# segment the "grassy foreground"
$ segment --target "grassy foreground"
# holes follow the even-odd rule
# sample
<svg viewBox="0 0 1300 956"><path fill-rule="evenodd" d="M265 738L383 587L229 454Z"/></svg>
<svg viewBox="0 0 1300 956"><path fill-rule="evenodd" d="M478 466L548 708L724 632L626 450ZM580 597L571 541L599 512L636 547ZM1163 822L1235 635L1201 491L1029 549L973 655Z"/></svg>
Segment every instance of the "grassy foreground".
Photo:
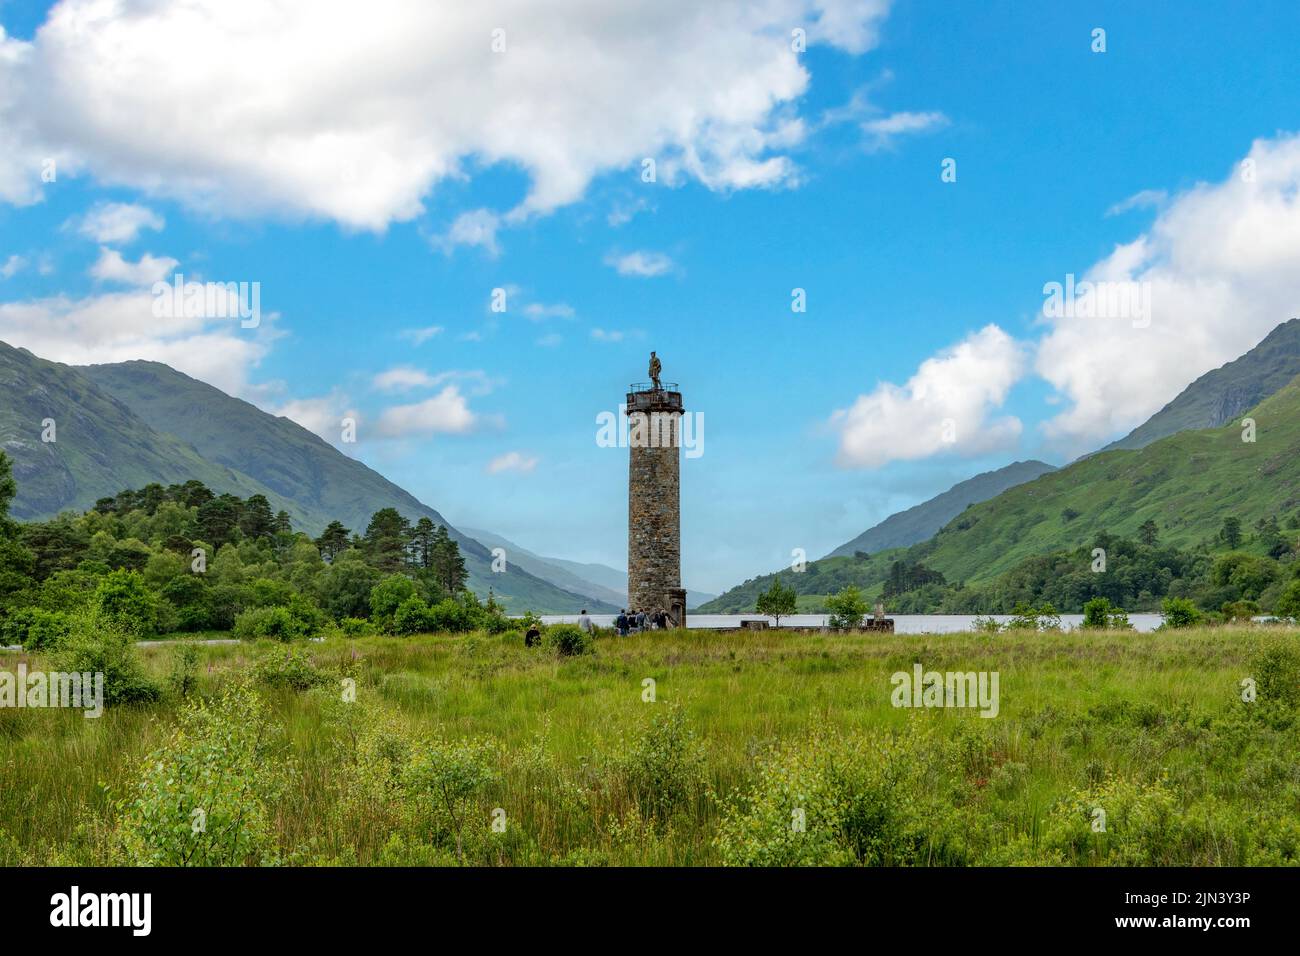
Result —
<svg viewBox="0 0 1300 956"><path fill-rule="evenodd" d="M948 865L1279 865L1300 862L1300 634L1294 631L1219 628L1149 634L1098 633L913 636L664 633L597 640L594 652L568 657L549 647L526 649L516 635L332 638L318 644L138 648L147 673L166 689L159 703L110 707L97 721L73 711L0 709L0 864L622 865L813 864ZM933 671L998 671L1000 713L989 720L974 709L910 709L891 706L891 675L918 663ZM39 655L0 651L0 671L53 666ZM1257 699L1242 701L1245 678L1253 680Z"/></svg>

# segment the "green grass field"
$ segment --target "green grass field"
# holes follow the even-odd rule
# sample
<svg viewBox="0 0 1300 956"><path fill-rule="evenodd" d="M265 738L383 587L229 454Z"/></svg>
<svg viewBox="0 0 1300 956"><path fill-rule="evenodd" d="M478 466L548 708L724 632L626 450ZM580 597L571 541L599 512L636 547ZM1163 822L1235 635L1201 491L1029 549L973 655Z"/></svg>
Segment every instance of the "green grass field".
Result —
<svg viewBox="0 0 1300 956"><path fill-rule="evenodd" d="M175 645L137 649L148 673L165 691L160 702L111 707L96 721L73 711L0 709L0 864L227 864L638 865L803 864L961 865L1020 864L1277 865L1300 861L1300 632L1220 628L1176 632L897 636L688 632L599 639L593 653L565 658L549 647L525 649L517 636L329 639L317 644L203 646L187 667ZM989 720L974 709L893 707L890 676L919 662L926 670L999 673L999 714ZM0 651L0 670L54 668L42 656ZM1256 700L1241 699L1246 678L1254 681Z"/></svg>

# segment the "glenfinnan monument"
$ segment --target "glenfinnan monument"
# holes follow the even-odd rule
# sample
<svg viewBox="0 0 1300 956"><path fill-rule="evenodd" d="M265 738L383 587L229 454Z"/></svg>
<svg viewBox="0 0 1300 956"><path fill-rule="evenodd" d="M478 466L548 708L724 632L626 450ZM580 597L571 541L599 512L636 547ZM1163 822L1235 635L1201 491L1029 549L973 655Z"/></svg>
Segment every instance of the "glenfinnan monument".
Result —
<svg viewBox="0 0 1300 956"><path fill-rule="evenodd" d="M660 383L661 362L652 351L649 368L650 383L633 384L625 400L629 422L628 443L630 447L628 557L628 609L651 614L661 609L670 617L669 626L686 627L686 591L681 587L680 559L680 467L682 396L675 383Z"/></svg>

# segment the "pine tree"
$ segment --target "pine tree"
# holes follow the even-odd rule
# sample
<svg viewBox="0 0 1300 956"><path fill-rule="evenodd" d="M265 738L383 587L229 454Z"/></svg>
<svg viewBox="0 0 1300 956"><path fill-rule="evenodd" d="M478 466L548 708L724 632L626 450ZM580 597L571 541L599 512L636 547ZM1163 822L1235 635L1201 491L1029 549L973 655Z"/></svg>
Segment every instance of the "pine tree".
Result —
<svg viewBox="0 0 1300 956"><path fill-rule="evenodd" d="M364 537L367 559L372 566L389 573L399 572L406 566L406 557L411 531L409 521L394 508L383 508L372 516Z"/></svg>
<svg viewBox="0 0 1300 956"><path fill-rule="evenodd" d="M439 525L433 539L432 552L432 565L436 578L440 585L448 594L457 595L463 590L468 579L466 566L456 541L451 538L445 525Z"/></svg>
<svg viewBox="0 0 1300 956"><path fill-rule="evenodd" d="M335 558L349 547L350 543L349 536L351 532L338 521L334 520L330 522L321 535L314 542L320 552L323 559L329 562L333 562Z"/></svg>
<svg viewBox="0 0 1300 956"><path fill-rule="evenodd" d="M435 528L430 518L423 516L417 522L411 534L411 542L413 561L418 568L430 568L432 564L435 536Z"/></svg>

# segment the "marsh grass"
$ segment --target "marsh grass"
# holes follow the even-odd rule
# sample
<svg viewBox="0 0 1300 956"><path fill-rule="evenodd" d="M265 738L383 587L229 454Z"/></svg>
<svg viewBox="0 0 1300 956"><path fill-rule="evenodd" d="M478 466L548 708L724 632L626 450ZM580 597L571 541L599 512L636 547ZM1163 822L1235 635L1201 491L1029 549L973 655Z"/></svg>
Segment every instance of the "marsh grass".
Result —
<svg viewBox="0 0 1300 956"><path fill-rule="evenodd" d="M122 863L122 801L138 799L146 759L167 761L182 708L215 698L237 682L254 682L278 739L259 771L276 858L295 864L714 865L722 862L944 864L1091 863L1220 864L1295 863L1300 853L1300 729L1293 698L1242 703L1241 680L1252 676L1275 697L1285 697L1300 653L1300 633L1246 628L1218 628L1147 634L1102 632L877 636L685 631L599 639L593 652L565 657L552 648L525 648L515 636L339 637L293 648L321 678L315 690L256 684L260 661L287 653L284 645L201 645L188 700L170 688L159 703L112 707L97 721L73 711L0 710L0 864ZM999 671L1000 714L985 720L974 710L894 708L889 675L918 663L934 671ZM145 671L165 689L177 663L175 646L138 647ZM51 666L43 656L0 651L0 670ZM807 833L791 835L786 822L796 800L811 799ZM1089 826L1095 803L1110 807L1106 833ZM356 704L340 703L343 677L356 680ZM654 678L656 702L643 702L644 678ZM490 827L497 807L505 811L505 833Z"/></svg>

